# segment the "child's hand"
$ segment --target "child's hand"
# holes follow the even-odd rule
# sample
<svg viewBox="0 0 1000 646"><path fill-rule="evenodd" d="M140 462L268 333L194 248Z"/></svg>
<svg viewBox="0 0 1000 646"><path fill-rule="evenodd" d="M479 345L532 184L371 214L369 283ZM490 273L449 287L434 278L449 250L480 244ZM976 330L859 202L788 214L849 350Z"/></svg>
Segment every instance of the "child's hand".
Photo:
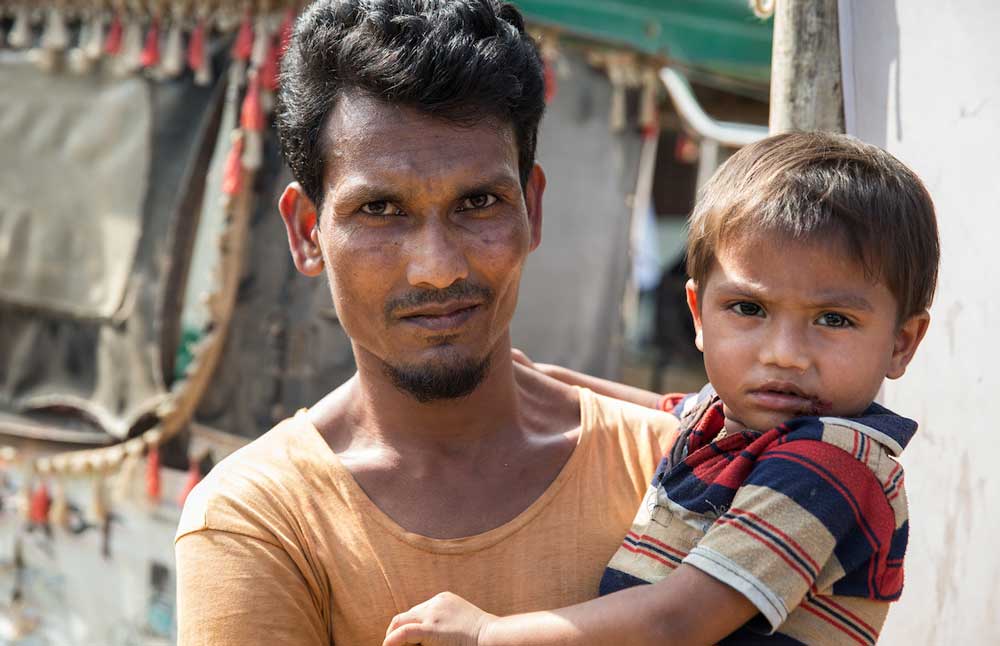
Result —
<svg viewBox="0 0 1000 646"><path fill-rule="evenodd" d="M389 625L383 646L402 646L408 644L420 644L424 646L479 646L481 638L487 626L495 620L496 616L487 613L453 593L444 592L394 617Z"/></svg>
<svg viewBox="0 0 1000 646"><path fill-rule="evenodd" d="M512 347L511 352L512 358L514 362L529 368L536 368L536 366L532 360L522 351Z"/></svg>
<svg viewBox="0 0 1000 646"><path fill-rule="evenodd" d="M552 364L536 363L522 351L513 347L511 351L512 358L515 364L519 364L561 381L572 384L572 381L568 381L560 376L563 369Z"/></svg>

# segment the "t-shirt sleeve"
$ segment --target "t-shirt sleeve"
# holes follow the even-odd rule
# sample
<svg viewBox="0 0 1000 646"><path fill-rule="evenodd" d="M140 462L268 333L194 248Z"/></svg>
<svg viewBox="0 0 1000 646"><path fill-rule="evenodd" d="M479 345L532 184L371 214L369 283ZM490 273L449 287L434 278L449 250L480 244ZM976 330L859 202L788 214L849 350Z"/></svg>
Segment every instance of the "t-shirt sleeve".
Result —
<svg viewBox="0 0 1000 646"><path fill-rule="evenodd" d="M175 543L177 582L178 646L248 646L281 643L312 646L329 645L329 638L320 614L296 565L283 549L257 538L219 530L201 530L183 535Z"/></svg>
<svg viewBox="0 0 1000 646"><path fill-rule="evenodd" d="M178 635L178 646L249 646L282 643L310 646L328 645L330 641L321 579L282 509L260 493L258 484L245 482L234 470L220 469L211 474L191 492L184 505L175 541Z"/></svg>
<svg viewBox="0 0 1000 646"><path fill-rule="evenodd" d="M797 440L775 445L763 452L734 497L730 508L722 513L684 560L747 596L775 631L811 590L828 587L849 577L855 595L884 600L886 591L880 588L880 567L893 539L896 520L875 473L841 448L816 440Z"/></svg>

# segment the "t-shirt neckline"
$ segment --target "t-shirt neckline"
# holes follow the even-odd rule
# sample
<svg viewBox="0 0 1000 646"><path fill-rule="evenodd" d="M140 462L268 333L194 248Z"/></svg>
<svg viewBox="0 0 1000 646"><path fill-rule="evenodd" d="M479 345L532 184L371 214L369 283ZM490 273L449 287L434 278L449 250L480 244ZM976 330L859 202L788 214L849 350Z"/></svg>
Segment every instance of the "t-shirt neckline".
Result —
<svg viewBox="0 0 1000 646"><path fill-rule="evenodd" d="M300 409L295 416L310 432L310 440L322 445L313 449L327 461L331 483L350 503L351 507L358 510L379 525L384 530L399 540L421 550L436 553L467 553L486 549L514 534L526 525L549 505L566 483L572 479L579 470L591 443L590 439L595 421L593 410L595 394L585 388L575 387L578 393L580 409L580 433L572 453L553 480L538 498L519 514L510 520L496 527L481 533L457 538L433 538L405 529L374 503L333 451L320 432L308 418L308 409Z"/></svg>

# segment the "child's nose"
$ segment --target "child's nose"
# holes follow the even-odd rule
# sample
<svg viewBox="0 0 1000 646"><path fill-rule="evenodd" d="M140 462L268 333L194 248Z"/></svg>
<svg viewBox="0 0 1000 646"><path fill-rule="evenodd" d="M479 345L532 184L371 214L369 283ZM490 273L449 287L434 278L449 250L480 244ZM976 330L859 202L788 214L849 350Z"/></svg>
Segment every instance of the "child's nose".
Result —
<svg viewBox="0 0 1000 646"><path fill-rule="evenodd" d="M808 343L805 333L789 321L788 323L776 323L772 325L760 348L760 361L764 364L786 369L792 369L804 372L809 366L811 362Z"/></svg>

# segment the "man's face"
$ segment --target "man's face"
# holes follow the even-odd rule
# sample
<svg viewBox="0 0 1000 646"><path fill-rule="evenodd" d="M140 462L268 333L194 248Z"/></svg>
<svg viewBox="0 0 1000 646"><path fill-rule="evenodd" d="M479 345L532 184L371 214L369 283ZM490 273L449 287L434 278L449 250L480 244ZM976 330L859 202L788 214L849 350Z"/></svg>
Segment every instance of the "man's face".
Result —
<svg viewBox="0 0 1000 646"><path fill-rule="evenodd" d="M348 94L339 101L328 121L324 135L327 153L324 201L311 241L321 252L339 319L351 338L358 362L378 367L399 386L423 401L461 396L472 391L485 374L492 355L509 342L508 329L515 307L521 270L527 255L539 242L544 177L536 166L526 191L522 191L518 170L518 152L512 128L489 120L463 127L359 94Z"/></svg>
<svg viewBox="0 0 1000 646"><path fill-rule="evenodd" d="M752 236L723 246L699 296L698 286L688 281L688 299L695 321L698 347L703 350L707 374L724 404L728 427L766 430L800 415L857 416L872 403L885 377L901 377L927 326L926 312L897 325L897 301L884 283L870 281L856 261L836 245L776 240L761 236Z"/></svg>

